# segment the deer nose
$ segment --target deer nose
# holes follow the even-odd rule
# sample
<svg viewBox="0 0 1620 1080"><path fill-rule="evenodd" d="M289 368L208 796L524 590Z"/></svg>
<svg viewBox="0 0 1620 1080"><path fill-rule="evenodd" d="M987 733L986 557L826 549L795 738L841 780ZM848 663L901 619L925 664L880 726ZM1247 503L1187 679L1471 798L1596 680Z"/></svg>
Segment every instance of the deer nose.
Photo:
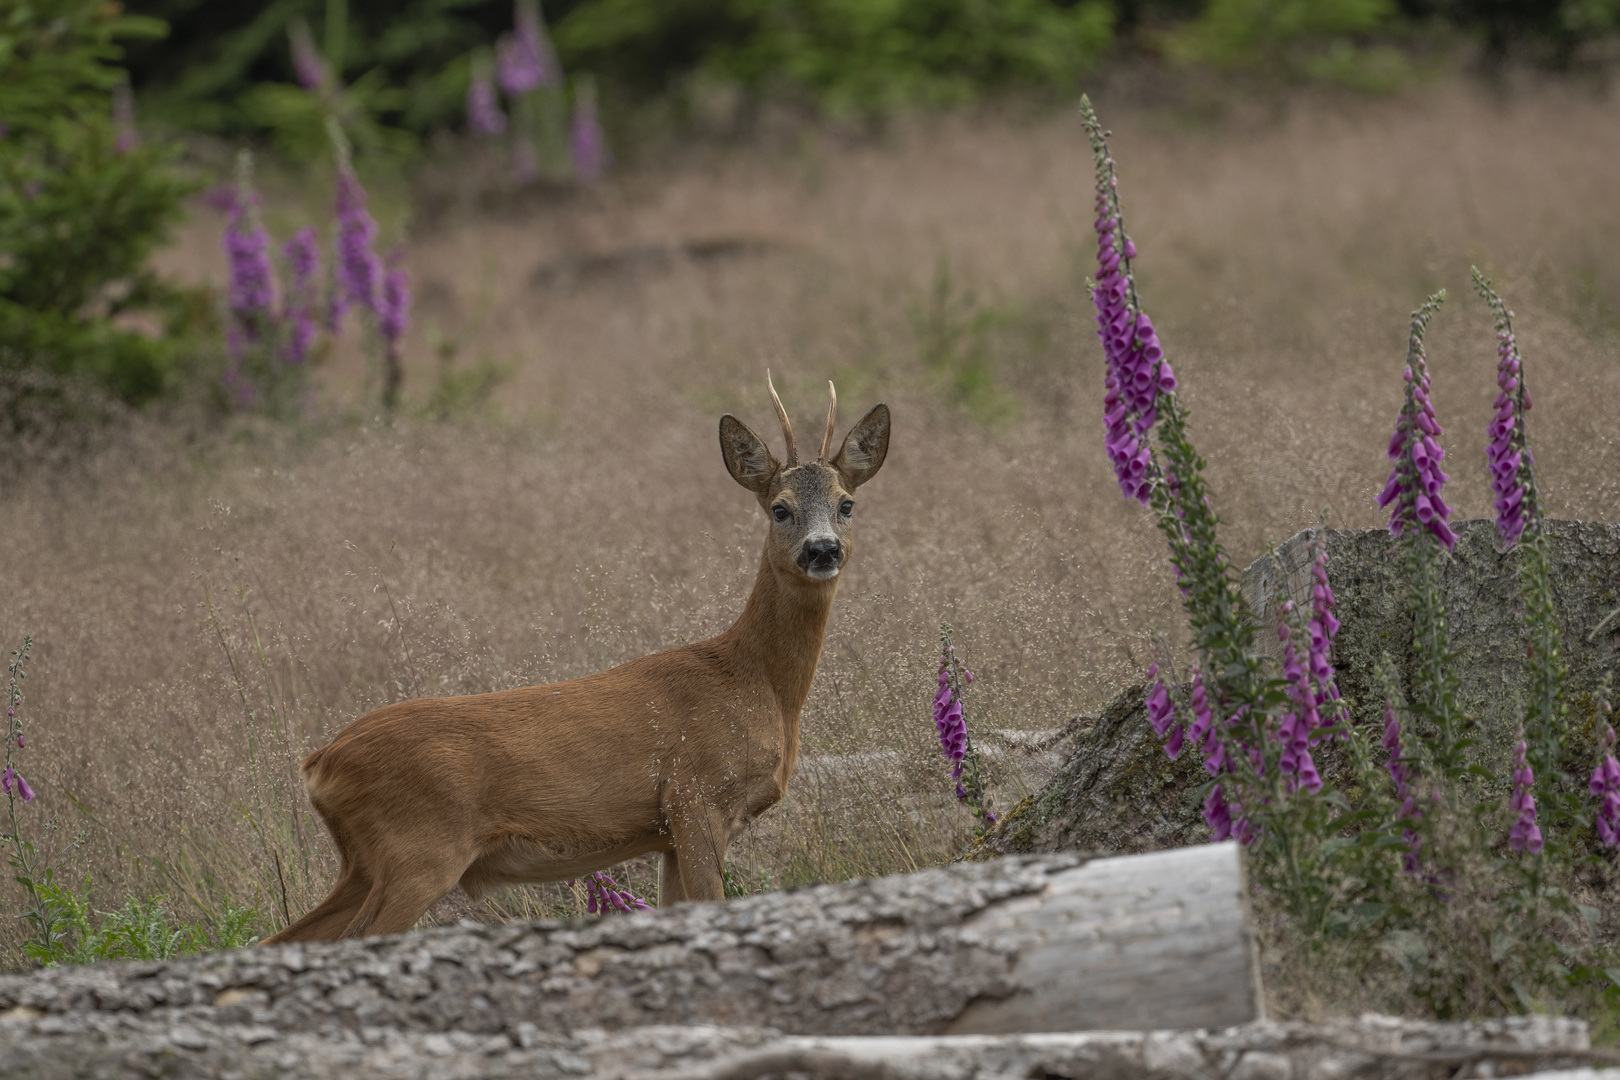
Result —
<svg viewBox="0 0 1620 1080"><path fill-rule="evenodd" d="M825 537L808 541L803 547L800 562L807 568L813 566L824 567L837 564L842 559L841 542L836 537Z"/></svg>

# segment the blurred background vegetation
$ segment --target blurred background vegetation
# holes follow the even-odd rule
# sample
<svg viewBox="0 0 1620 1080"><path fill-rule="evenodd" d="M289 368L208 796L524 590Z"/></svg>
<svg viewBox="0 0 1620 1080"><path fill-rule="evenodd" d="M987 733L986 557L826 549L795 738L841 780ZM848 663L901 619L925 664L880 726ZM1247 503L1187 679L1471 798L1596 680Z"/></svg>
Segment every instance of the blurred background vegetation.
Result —
<svg viewBox="0 0 1620 1080"><path fill-rule="evenodd" d="M289 160L317 156L326 144L317 110L299 95L288 32L306 24L342 85L349 133L367 165L406 177L431 141L457 138L475 62L513 22L510 0L296 0L230 4L191 0L5 0L0 29L0 339L0 414L11 424L44 400L59 412L69 384L133 405L160 397L187 383L213 388L220 367L217 305L206 294L170 287L145 269L146 257L167 235L188 195L222 178L221 156L196 153L209 139L271 143ZM667 138L700 125L743 136L765 109L810 121L872 123L903 109L951 107L994 96L1063 103L1111 67L1201 73L1263 84L1332 83L1370 92L1397 88L1457 56L1489 76L1516 64L1561 72L1605 71L1620 27L1620 0L552 0L545 12L563 70L599 81L609 135L624 161L652 133Z"/></svg>
<svg viewBox="0 0 1620 1080"><path fill-rule="evenodd" d="M1355 61L1372 55L1385 64L1392 47L1472 43L1487 67L1517 61L1566 70L1582 63L1585 51L1620 28L1620 0L550 0L545 9L565 69L594 71L607 82L619 106L690 93L695 83L732 85L753 99L772 94L827 112L870 112L917 104L949 104L1012 89L1068 96L1101 64L1124 59L1156 59L1288 75L1361 77ZM262 83L295 81L285 39L288 22L303 16L322 31L326 51L348 81L370 75L394 90L382 110L390 124L421 136L458 122L467 83L468 55L511 25L512 7L506 0L348 0L277 0L260 4L222 4L199 0L134 0L126 9L165 21L171 32L128 43L128 67L150 114L179 128L237 135L263 130Z"/></svg>

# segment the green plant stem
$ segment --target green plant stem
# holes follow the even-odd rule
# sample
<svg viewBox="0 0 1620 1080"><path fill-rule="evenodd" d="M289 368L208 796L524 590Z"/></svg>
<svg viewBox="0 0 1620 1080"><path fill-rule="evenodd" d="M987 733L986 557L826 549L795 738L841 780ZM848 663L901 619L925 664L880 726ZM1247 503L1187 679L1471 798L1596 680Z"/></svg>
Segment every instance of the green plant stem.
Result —
<svg viewBox="0 0 1620 1080"><path fill-rule="evenodd" d="M347 0L327 0L325 12L325 46L326 58L331 70L333 79L340 84L343 80L348 24L348 7Z"/></svg>

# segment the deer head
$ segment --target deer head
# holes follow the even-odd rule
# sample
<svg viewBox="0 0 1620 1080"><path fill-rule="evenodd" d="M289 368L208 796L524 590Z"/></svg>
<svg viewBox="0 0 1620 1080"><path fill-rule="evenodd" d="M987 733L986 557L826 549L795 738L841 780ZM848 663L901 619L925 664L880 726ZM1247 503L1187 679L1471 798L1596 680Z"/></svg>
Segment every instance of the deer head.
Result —
<svg viewBox="0 0 1620 1080"><path fill-rule="evenodd" d="M772 521L767 543L767 559L781 577L809 582L829 582L836 579L851 554L851 527L855 490L875 475L885 460L890 434L890 415L886 404L877 405L849 431L836 455L830 456L836 421L836 392L829 381L830 403L821 450L815 462L800 463L791 424L767 372L767 383L783 429L787 454L785 463L779 463L759 437L730 413L721 418L719 432L725 466L739 485L753 492Z"/></svg>

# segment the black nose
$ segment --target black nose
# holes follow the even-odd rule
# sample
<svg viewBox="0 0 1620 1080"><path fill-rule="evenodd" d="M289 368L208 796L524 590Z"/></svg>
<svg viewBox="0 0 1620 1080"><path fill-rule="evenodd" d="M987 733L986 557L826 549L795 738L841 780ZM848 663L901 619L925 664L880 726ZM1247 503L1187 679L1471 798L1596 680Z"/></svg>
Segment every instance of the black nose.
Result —
<svg viewBox="0 0 1620 1080"><path fill-rule="evenodd" d="M839 563L841 556L841 542L835 538L823 538L806 543L803 553L803 558L806 565L818 565L822 566Z"/></svg>

